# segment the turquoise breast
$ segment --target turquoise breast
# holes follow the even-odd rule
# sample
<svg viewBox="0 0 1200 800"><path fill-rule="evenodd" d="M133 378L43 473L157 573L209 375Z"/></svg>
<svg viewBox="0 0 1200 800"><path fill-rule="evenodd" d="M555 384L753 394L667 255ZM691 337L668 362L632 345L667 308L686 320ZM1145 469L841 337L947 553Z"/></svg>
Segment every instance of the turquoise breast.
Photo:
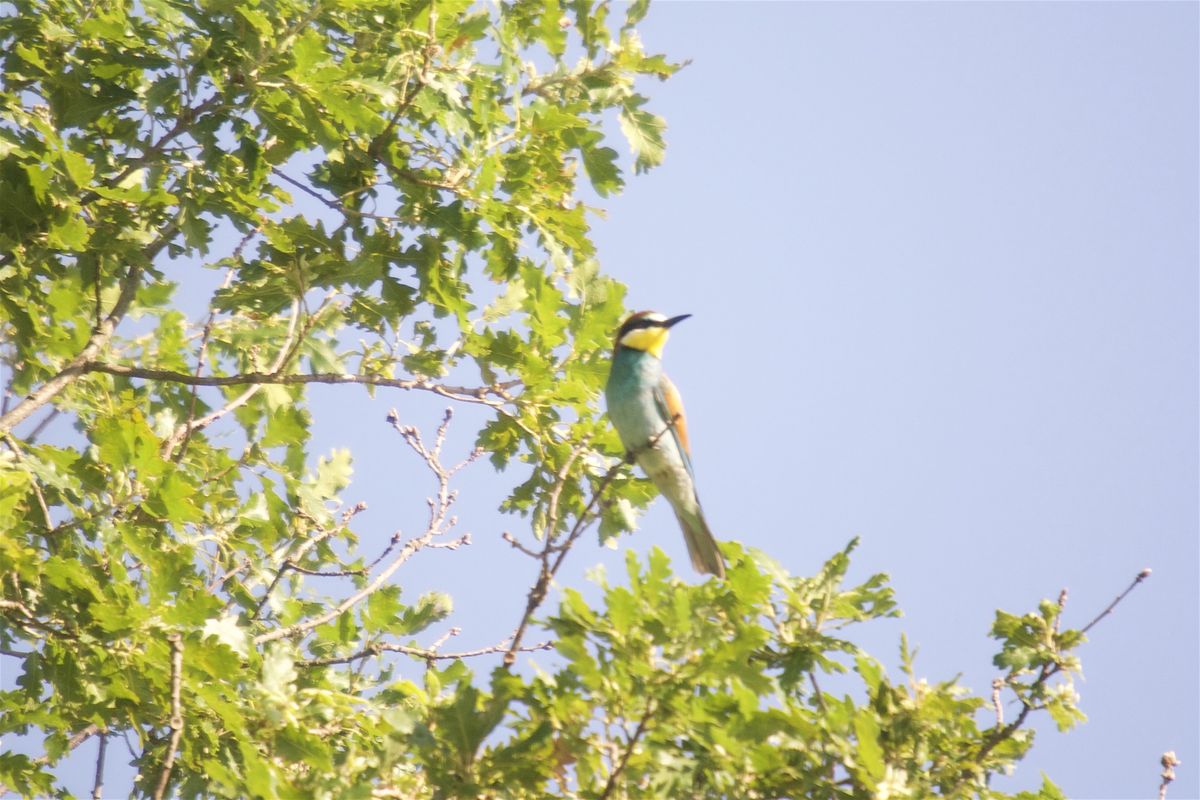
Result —
<svg viewBox="0 0 1200 800"><path fill-rule="evenodd" d="M619 348L614 356L606 389L606 401L609 415L626 449L633 451L640 450L665 424L654 398L654 390L660 383L662 372L662 364L660 359L646 352L627 348Z"/></svg>

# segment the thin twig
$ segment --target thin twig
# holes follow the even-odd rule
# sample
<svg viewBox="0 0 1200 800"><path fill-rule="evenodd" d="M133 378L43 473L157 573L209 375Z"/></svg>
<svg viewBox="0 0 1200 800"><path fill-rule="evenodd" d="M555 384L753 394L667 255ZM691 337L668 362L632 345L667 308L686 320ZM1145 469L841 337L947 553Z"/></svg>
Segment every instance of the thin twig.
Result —
<svg viewBox="0 0 1200 800"><path fill-rule="evenodd" d="M277 177L312 197L328 207L348 217L373 220L385 224L394 224L406 221L400 217L376 214L351 208L339 201L325 196L307 184L291 177L277 168L273 168L272 173ZM370 186L363 186L362 190L367 190Z"/></svg>
<svg viewBox="0 0 1200 800"><path fill-rule="evenodd" d="M513 547L531 558L539 559L543 555L539 552L528 548L524 545L509 531L502 531L501 538Z"/></svg>
<svg viewBox="0 0 1200 800"><path fill-rule="evenodd" d="M100 727L95 724L91 724L70 737L64 752L68 753L71 752L92 736L101 731ZM32 765L36 767L47 766L50 762L49 756L43 755L32 760ZM0 783L0 796L4 795L6 791L6 787Z"/></svg>
<svg viewBox="0 0 1200 800"><path fill-rule="evenodd" d="M128 161L122 171L104 180L102 184L109 188L115 187L139 169L149 163L156 156L161 154L172 140L189 130L201 115L220 106L222 101L219 95L214 95L195 106L182 109L177 116L176 124L158 139L146 147L141 155ZM19 248L26 243L21 242L16 246L10 247L9 251L0 256L0 267L6 266L15 259ZM93 190L88 190L81 195L77 201L80 206L86 206L101 198L100 194ZM177 229L177 225L171 225L170 237ZM107 319L100 326L107 324ZM0 419L0 427L4 426Z"/></svg>
<svg viewBox="0 0 1200 800"><path fill-rule="evenodd" d="M414 86L409 90L410 73L406 74L405 83L401 93L402 98L382 132L372 140L366 152L372 159L379 161L387 140L406 111L429 82L433 56L437 46L435 35L437 15L435 1L431 0L429 10L428 25L429 29L426 38L421 69Z"/></svg>
<svg viewBox="0 0 1200 800"><path fill-rule="evenodd" d="M102 268L102 259L97 259L95 267L95 273L93 283L94 315L93 331L99 328L102 321L102 289L101 284L103 277L101 266Z"/></svg>
<svg viewBox="0 0 1200 800"><path fill-rule="evenodd" d="M1142 570L1125 590L1119 595L1099 614L1090 622L1081 629L1081 632L1086 633L1091 629L1102 619L1112 613L1119 603L1142 582L1152 574L1152 570L1148 567Z"/></svg>
<svg viewBox="0 0 1200 800"><path fill-rule="evenodd" d="M494 645L458 652L440 653L434 647L421 648L389 643L378 643L370 645L355 653L345 656L295 662L298 667L319 667L347 663L379 655L384 652L394 652L416 657L429 662L436 661L465 659L506 652L511 636ZM554 642L546 641L536 644L519 648L519 652L533 652L553 649Z"/></svg>
<svg viewBox="0 0 1200 800"><path fill-rule="evenodd" d="M625 462L619 462L607 471L594 492L591 500L579 517L569 536L557 549L557 556L552 564L548 558L555 551L552 547L552 537L546 536L546 546L541 555L541 564L538 577L527 596L527 604L509 649L505 654L504 663L507 668L512 666L524 635L533 615L545 599L550 583L561 566L573 544L586 529L591 521L590 516L603 493L623 466Z"/></svg>
<svg viewBox="0 0 1200 800"><path fill-rule="evenodd" d="M121 172L105 181L105 185L110 188L116 186L140 168L150 162L153 157L159 155L169 142L185 132L198 120L199 116L222 105L221 95L215 94L193 107L185 108L179 112L175 125L149 146L140 156L131 160ZM81 205L86 205L101 197L98 193L90 191L81 196L79 201Z"/></svg>
<svg viewBox="0 0 1200 800"><path fill-rule="evenodd" d="M565 486L571 467L587 446L587 442L583 441L576 445L555 476L555 482L549 494L547 505L545 534L548 540L554 537L557 533L559 513L559 502L562 490Z"/></svg>
<svg viewBox="0 0 1200 800"><path fill-rule="evenodd" d="M251 560L247 557L238 565L227 570L208 584L207 591L213 593L222 588L225 583L229 580L247 569L251 566Z"/></svg>
<svg viewBox="0 0 1200 800"><path fill-rule="evenodd" d="M457 519L448 513L456 498L456 492L450 491L449 482L452 474L478 457L481 451L475 449L463 462L449 469L442 465L438 456L453 412L453 408L447 408L435 438L433 452L426 448L417 429L411 426L401 426L395 409L389 413L388 420L407 443L424 461L437 480L437 496L428 498L430 517L426 530L420 535L406 542L400 551L372 581L325 613L257 636L254 641L258 644L303 634L336 618L379 589L397 569L423 548L433 546L435 536L445 533L457 523ZM452 548L469 542L469 538L463 537L455 544L442 545Z"/></svg>
<svg viewBox="0 0 1200 800"><path fill-rule="evenodd" d="M172 633L168 637L171 647L171 715L169 723L172 732L170 738L166 755L156 788L153 794L153 800L162 800L166 791L182 732L184 723L182 714L181 695L183 655L183 641L180 633Z"/></svg>

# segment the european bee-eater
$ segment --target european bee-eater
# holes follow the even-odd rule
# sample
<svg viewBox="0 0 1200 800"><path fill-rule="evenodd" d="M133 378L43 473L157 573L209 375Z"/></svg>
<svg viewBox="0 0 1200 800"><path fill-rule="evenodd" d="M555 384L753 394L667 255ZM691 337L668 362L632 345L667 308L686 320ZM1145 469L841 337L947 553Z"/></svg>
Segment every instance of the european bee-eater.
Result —
<svg viewBox="0 0 1200 800"><path fill-rule="evenodd" d="M606 392L608 413L624 446L670 503L682 528L693 566L700 572L725 578L725 565L716 542L705 521L695 487L686 422L679 393L663 371L661 357L671 327L690 316L685 315L669 318L655 312L638 312L626 319L618 331Z"/></svg>

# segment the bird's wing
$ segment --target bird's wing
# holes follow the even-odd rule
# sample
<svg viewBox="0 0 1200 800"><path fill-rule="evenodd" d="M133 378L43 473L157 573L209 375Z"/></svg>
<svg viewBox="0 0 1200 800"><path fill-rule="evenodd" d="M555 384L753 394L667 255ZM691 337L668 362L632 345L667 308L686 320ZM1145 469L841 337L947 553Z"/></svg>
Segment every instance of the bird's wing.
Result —
<svg viewBox="0 0 1200 800"><path fill-rule="evenodd" d="M686 419L681 398L678 391L667 376L663 374L654 395L658 409L666 421L675 420L670 430L681 453L688 471L692 473L692 467L690 459L690 448L687 430Z"/></svg>

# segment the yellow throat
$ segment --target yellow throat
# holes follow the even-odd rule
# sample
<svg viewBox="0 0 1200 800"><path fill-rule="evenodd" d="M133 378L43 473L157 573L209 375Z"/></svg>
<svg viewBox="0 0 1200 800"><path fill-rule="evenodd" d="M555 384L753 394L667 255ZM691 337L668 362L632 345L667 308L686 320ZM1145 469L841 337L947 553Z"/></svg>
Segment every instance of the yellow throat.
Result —
<svg viewBox="0 0 1200 800"><path fill-rule="evenodd" d="M661 327L653 327L649 328L638 328L630 331L621 338L620 343L624 347L647 352L661 359L663 350L669 335L668 329Z"/></svg>

